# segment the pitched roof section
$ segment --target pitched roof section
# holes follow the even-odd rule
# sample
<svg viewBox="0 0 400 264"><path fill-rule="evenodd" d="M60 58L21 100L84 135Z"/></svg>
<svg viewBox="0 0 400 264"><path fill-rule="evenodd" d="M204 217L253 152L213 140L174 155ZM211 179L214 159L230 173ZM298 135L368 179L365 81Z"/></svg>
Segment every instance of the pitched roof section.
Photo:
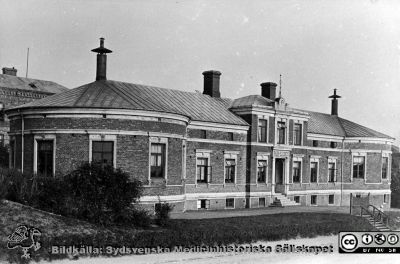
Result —
<svg viewBox="0 0 400 264"><path fill-rule="evenodd" d="M241 125L248 125L244 120L228 110L229 99L215 98L199 93L195 93L148 86L108 80L103 80L90 83L68 91L41 99L18 107L19 108L75 107L90 108L143 110L172 113L188 116L193 120L219 123Z"/></svg>
<svg viewBox="0 0 400 264"><path fill-rule="evenodd" d="M33 91L45 93L49 93L54 94L64 92L70 90L63 86L51 81L40 80L36 79L26 78L15 76L4 74L0 74L0 87L14 89L28 90Z"/></svg>
<svg viewBox="0 0 400 264"><path fill-rule="evenodd" d="M248 96L242 97L237 99L232 102L231 107L232 108L241 108L248 107L261 106L263 107L270 106L275 102L271 100L260 95L250 95Z"/></svg>
<svg viewBox="0 0 400 264"><path fill-rule="evenodd" d="M392 139L392 137L363 126L342 118L337 116L322 113L307 111L310 115L310 119L308 125L308 132L318 134L337 136L346 137L364 137L381 138L385 138Z"/></svg>

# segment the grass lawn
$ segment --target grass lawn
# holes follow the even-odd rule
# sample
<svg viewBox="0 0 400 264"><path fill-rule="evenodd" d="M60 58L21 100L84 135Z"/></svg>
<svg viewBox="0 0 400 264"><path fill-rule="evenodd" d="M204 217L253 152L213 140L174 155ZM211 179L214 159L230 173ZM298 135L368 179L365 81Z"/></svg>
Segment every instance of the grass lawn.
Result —
<svg viewBox="0 0 400 264"><path fill-rule="evenodd" d="M16 260L21 256L21 249L9 250L5 248L7 235L11 234L18 225L25 224L38 228L42 233L41 239L42 249L31 254L36 259L51 259L55 257L49 254L50 245L86 245L101 246L112 245L118 247L124 246L131 247L156 247L193 246L223 244L246 243L261 241L272 241L300 237L313 237L319 235L329 235L344 231L372 230L367 221L359 217L344 214L326 213L292 213L211 219L184 220L174 219L164 228L154 228L147 230L137 230L130 228L113 227L105 229L88 223L51 214L12 202L0 202L0 239L2 247L0 251L0 261L9 258Z"/></svg>

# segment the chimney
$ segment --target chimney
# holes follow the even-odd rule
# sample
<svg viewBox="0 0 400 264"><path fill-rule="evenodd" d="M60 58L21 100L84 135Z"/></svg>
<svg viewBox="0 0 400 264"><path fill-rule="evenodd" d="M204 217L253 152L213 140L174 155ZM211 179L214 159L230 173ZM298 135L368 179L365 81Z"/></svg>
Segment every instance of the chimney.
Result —
<svg viewBox="0 0 400 264"><path fill-rule="evenodd" d="M97 62L96 77L96 81L103 80L107 80L106 76L107 60L107 53L111 53L112 51L104 47L104 38L100 38L100 47L90 50L97 53Z"/></svg>
<svg viewBox="0 0 400 264"><path fill-rule="evenodd" d="M210 97L220 98L220 78L221 72L212 70L208 71L206 71L202 73L204 76L204 89L203 94L206 94L212 96Z"/></svg>
<svg viewBox="0 0 400 264"><path fill-rule="evenodd" d="M276 97L276 90L277 84L272 82L264 82L266 83L261 83L261 94L262 96L271 100L275 101Z"/></svg>
<svg viewBox="0 0 400 264"><path fill-rule="evenodd" d="M2 73L6 75L17 76L17 69L13 68L15 67L11 68L3 67L2 69Z"/></svg>
<svg viewBox="0 0 400 264"><path fill-rule="evenodd" d="M331 98L332 98L331 109L331 115L339 116L338 115L338 102L337 98L341 98L342 97L336 94L337 89L334 89L334 94L328 97Z"/></svg>

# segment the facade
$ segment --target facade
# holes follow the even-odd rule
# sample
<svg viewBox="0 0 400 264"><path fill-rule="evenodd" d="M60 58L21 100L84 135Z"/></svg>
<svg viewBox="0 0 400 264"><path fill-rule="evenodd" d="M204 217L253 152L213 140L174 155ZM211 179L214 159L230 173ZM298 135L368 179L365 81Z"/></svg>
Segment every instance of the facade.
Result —
<svg viewBox="0 0 400 264"><path fill-rule="evenodd" d="M9 122L4 113L6 109L15 107L24 104L58 93L69 90L67 88L56 83L49 81L27 78L17 76L17 69L11 68L3 67L0 76L0 109L1 113L0 120L0 145L5 147L9 142L8 136L9 128Z"/></svg>
<svg viewBox="0 0 400 264"><path fill-rule="evenodd" d="M332 114L313 112L290 108L280 94L276 94L276 84L270 82L261 84L261 95L251 95L233 100L221 97L219 81L221 73L217 71L204 71L204 94L180 91L114 81L106 80L106 54L112 52L104 47L104 38L99 47L93 51L97 53L97 68L96 81L77 88L8 110L6 114L10 117L11 166L28 172L51 176L63 175L80 165L82 161L100 161L122 169L144 182L145 192L140 201L141 205L151 208L161 200L174 204L174 211L209 209L228 209L265 207L270 205L276 198L307 206L349 206L351 195L369 195L371 204L386 208L390 205L391 148L394 141L391 137L342 118L338 114L338 94L332 95Z"/></svg>

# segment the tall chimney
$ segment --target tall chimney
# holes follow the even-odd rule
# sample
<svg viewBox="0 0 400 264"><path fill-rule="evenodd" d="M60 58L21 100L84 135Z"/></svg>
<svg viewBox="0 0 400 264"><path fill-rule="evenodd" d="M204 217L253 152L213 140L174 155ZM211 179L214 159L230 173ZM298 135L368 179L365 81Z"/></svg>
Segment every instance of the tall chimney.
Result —
<svg viewBox="0 0 400 264"><path fill-rule="evenodd" d="M112 51L104 47L104 38L100 38L100 47L90 50L97 53L97 62L96 77L96 81L101 80L107 80L106 76L107 62L107 53L111 53Z"/></svg>
<svg viewBox="0 0 400 264"><path fill-rule="evenodd" d="M220 78L221 72L212 70L208 71L204 71L202 74L204 75L204 89L203 94L206 94L212 96L210 97L220 98Z"/></svg>
<svg viewBox="0 0 400 264"><path fill-rule="evenodd" d="M341 98L342 97L336 94L337 89L334 89L334 94L328 97L331 98L332 98L331 109L331 115L339 116L338 115L338 102L337 98Z"/></svg>
<svg viewBox="0 0 400 264"><path fill-rule="evenodd" d="M272 82L263 82L265 83L261 83L261 95L264 97L274 101L276 98L276 90L277 84Z"/></svg>
<svg viewBox="0 0 400 264"><path fill-rule="evenodd" d="M17 76L17 69L13 68L15 67L11 68L3 67L2 69L2 73L6 75Z"/></svg>

